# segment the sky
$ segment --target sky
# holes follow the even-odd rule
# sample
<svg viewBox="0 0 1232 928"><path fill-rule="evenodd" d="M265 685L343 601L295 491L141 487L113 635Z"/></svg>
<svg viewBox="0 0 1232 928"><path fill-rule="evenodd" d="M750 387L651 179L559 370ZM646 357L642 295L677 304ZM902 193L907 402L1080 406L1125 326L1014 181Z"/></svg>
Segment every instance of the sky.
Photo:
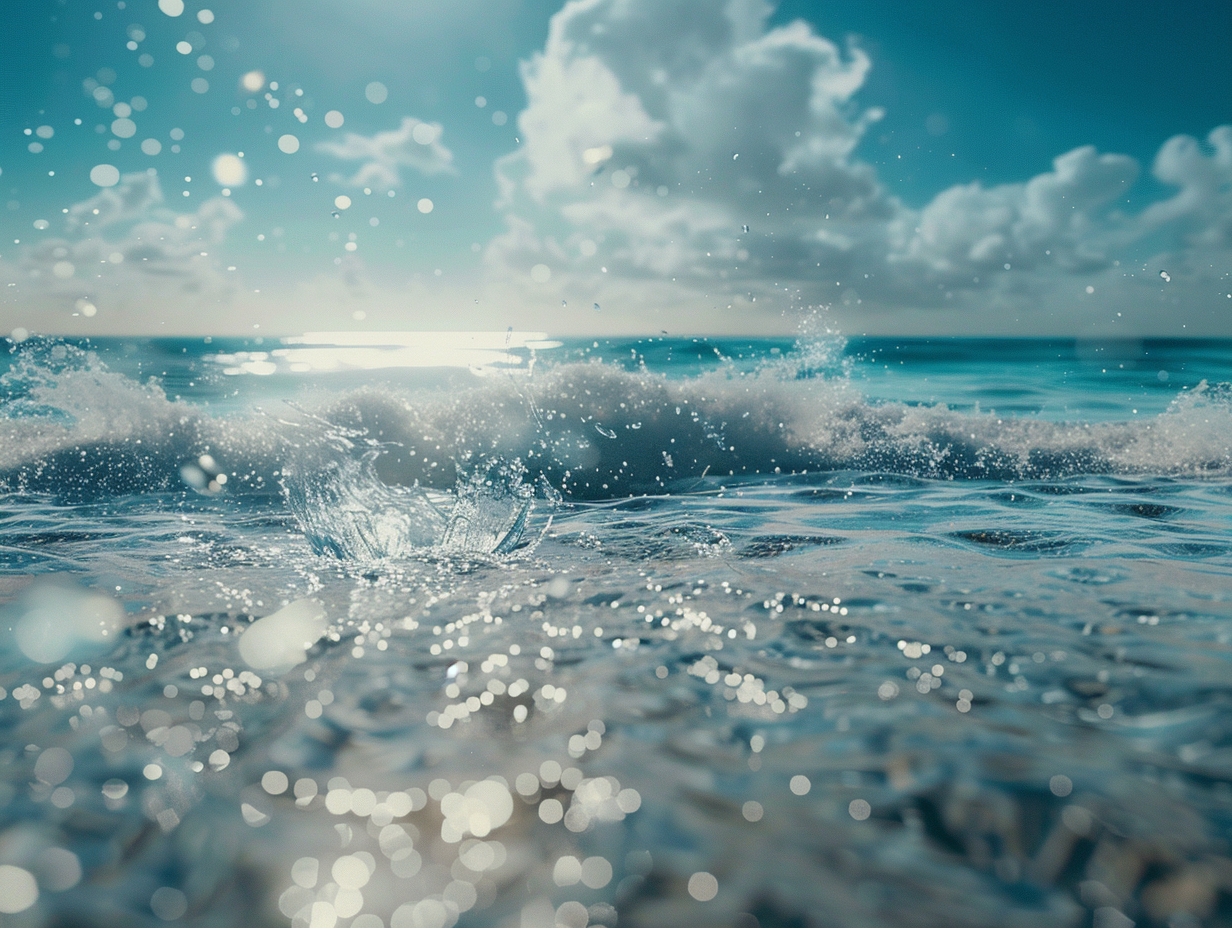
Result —
<svg viewBox="0 0 1232 928"><path fill-rule="evenodd" d="M423 0L29 0L8 10L0 45L0 331L60 334L207 335L364 330L524 330L561 334L788 334L816 315L849 335L1232 336L1232 8L1226 3L884 0Z"/></svg>

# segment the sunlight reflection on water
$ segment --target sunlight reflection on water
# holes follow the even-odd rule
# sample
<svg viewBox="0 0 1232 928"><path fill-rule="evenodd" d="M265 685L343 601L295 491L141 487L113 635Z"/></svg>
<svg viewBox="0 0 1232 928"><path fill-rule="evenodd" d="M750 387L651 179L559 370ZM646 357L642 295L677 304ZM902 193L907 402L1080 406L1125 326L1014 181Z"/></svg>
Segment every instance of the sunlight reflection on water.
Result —
<svg viewBox="0 0 1232 928"><path fill-rule="evenodd" d="M315 332L281 339L282 346L268 351L245 351L208 355L206 362L222 365L224 374L265 376L277 373L300 373L407 368L468 368L479 372L492 368L517 368L527 365L527 358L513 350L531 351L557 348L562 345L541 332L469 332L453 331L431 332L394 331L390 332Z"/></svg>

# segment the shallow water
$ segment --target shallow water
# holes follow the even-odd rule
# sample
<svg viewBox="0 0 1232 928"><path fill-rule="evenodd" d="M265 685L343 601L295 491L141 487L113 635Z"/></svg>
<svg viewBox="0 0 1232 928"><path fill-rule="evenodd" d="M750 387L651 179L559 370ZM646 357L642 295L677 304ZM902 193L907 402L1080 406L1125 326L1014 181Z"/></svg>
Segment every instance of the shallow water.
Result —
<svg viewBox="0 0 1232 928"><path fill-rule="evenodd" d="M0 889L5 925L587 926L1218 925L1232 922L1232 457L1232 344L830 340L561 342L499 334L485 340L415 336L373 344L153 341L24 344L5 359L0 452L0 687Z"/></svg>

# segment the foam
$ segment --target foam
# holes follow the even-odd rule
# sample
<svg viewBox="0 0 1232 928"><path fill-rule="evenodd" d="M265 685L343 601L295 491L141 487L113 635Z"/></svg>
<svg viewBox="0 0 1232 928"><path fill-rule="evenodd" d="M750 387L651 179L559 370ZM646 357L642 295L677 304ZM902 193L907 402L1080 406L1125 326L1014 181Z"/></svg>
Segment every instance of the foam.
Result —
<svg viewBox="0 0 1232 928"><path fill-rule="evenodd" d="M537 366L534 376L486 377L467 389L406 391L375 387L339 394L321 393L301 411L277 404L225 414L168 397L155 382L141 383L108 370L90 354L61 345L25 352L0 381L0 488L74 499L156 491L267 493L285 488L293 511L310 530L316 513L327 511L351 523L345 548L389 557L441 537L449 518L428 491L455 492L460 469L502 462L524 466L529 484L542 481L574 500L680 491L695 485L699 477L751 477L823 470L879 471L933 479L1052 479L1085 474L1146 474L1219 478L1232 473L1232 389L1204 383L1179 395L1160 415L1119 422L1053 422L907 403L870 401L844 376L804 353L746 372L726 368L683 379L596 362ZM203 455L228 479L224 487L195 478ZM317 534L324 549L337 528Z"/></svg>

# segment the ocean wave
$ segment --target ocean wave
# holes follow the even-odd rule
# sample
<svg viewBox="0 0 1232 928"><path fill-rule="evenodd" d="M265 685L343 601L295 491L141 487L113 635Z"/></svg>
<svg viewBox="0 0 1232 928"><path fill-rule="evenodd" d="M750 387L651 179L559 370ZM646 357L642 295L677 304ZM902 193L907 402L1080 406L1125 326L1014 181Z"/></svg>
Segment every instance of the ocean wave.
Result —
<svg viewBox="0 0 1232 928"><path fill-rule="evenodd" d="M870 401L847 376L816 374L816 361L806 353L779 358L750 371L726 367L683 379L598 361L540 365L533 373L477 378L474 387L404 391L381 386L298 398L294 408L280 399L228 413L169 397L155 380L140 382L110 370L89 352L61 343L24 350L0 381L0 488L77 499L180 488L235 494L283 492L305 495L300 508L349 506L384 512L421 508L424 532L440 534L432 512L408 501L424 490L456 492L459 474L493 461L515 464L568 499L591 500L686 491L702 478L752 477L834 470L876 471L929 479L1053 479L1084 474L1146 474L1221 478L1232 472L1232 387L1204 383L1183 392L1159 415L1118 422L1056 422L912 403ZM359 487L370 496L345 501L339 494ZM309 417L329 428L305 429Z"/></svg>

